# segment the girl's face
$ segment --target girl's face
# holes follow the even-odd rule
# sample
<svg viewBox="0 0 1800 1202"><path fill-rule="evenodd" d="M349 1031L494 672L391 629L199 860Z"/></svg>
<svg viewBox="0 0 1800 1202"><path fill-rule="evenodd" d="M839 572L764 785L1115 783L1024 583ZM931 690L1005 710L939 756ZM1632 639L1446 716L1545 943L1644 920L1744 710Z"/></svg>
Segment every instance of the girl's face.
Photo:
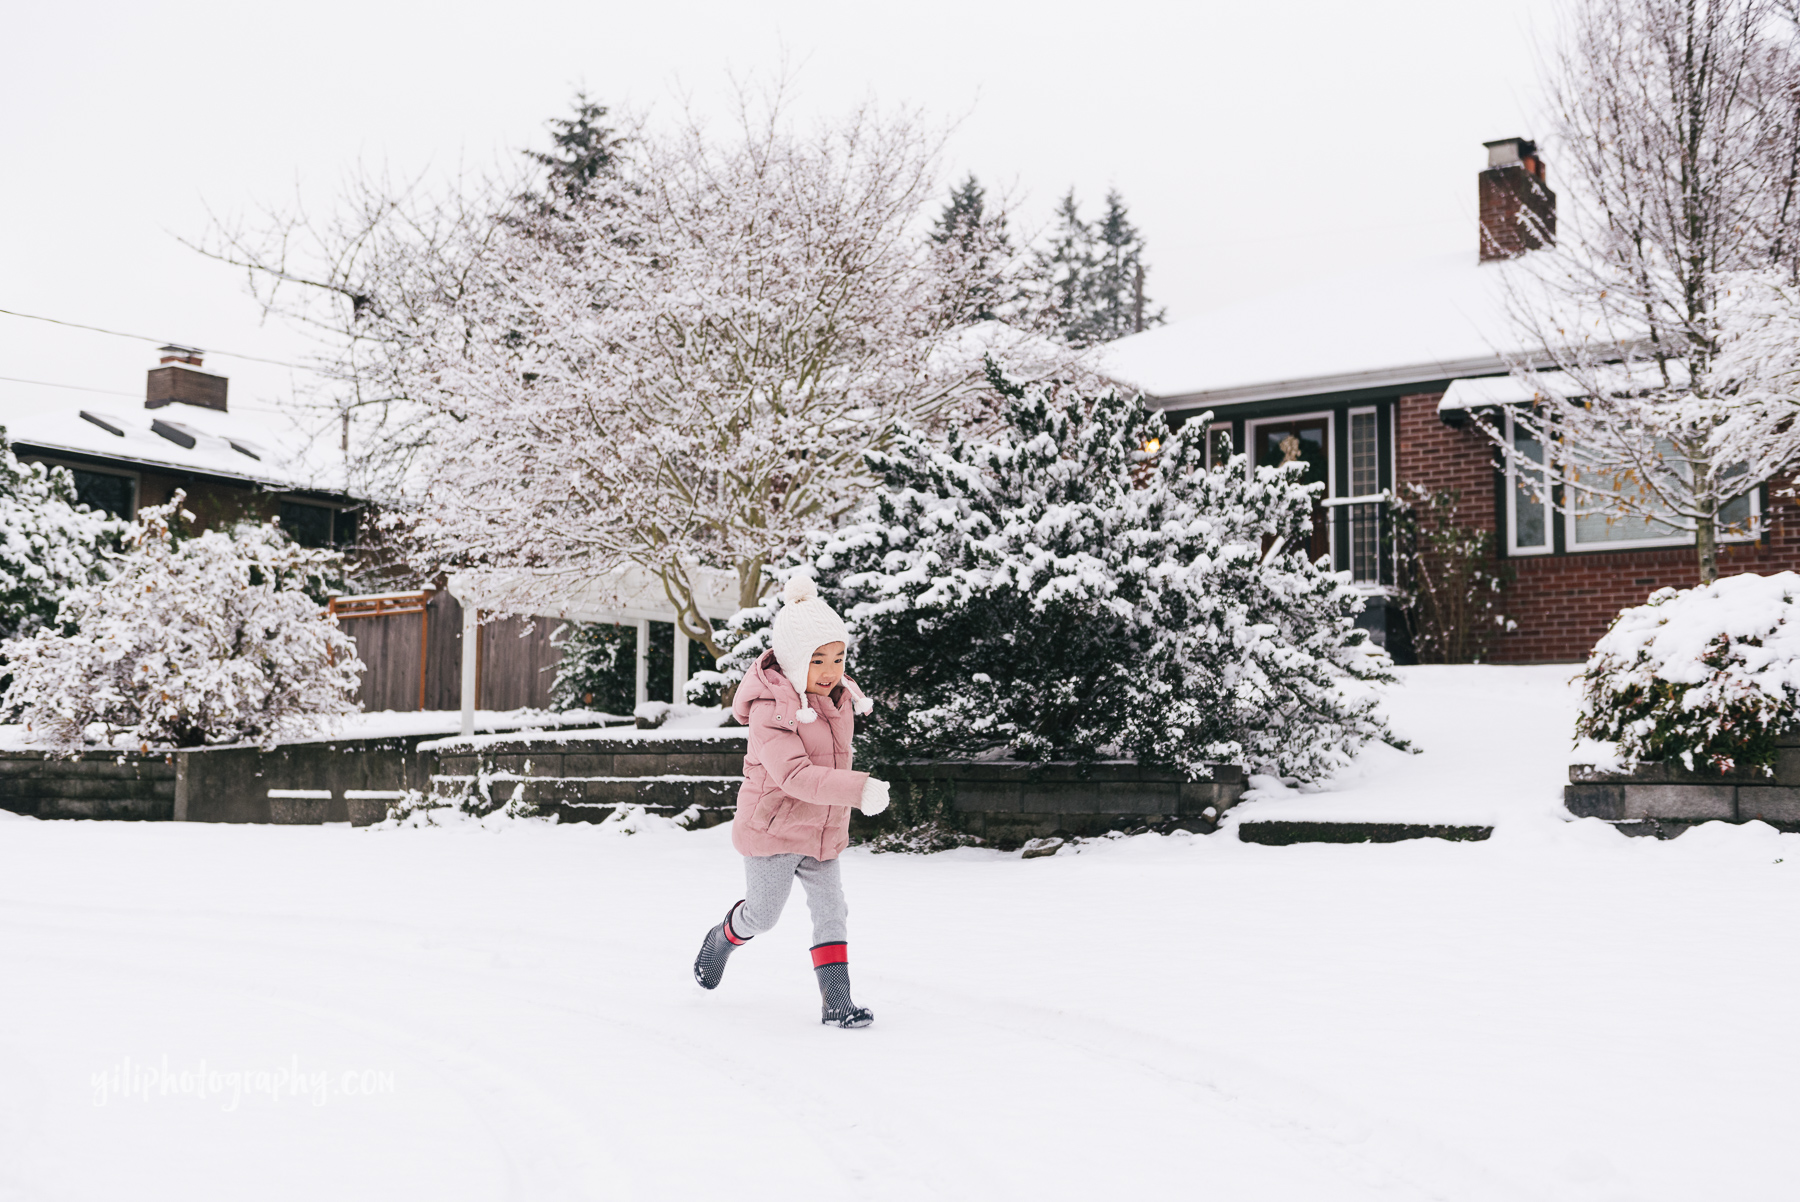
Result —
<svg viewBox="0 0 1800 1202"><path fill-rule="evenodd" d="M810 660L806 691L811 694L823 695L828 694L837 686L843 674L846 645L842 642L834 642L815 649Z"/></svg>

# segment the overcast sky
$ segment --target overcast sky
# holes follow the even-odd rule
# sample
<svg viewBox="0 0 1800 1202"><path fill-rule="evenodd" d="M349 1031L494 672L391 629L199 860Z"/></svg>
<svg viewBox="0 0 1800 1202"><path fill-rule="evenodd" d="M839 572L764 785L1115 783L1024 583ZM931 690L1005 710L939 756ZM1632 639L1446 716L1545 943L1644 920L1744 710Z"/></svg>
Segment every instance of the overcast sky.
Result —
<svg viewBox="0 0 1800 1202"><path fill-rule="evenodd" d="M830 115L863 98L922 107L954 128L944 169L1014 193L1023 227L1036 228L1071 184L1092 212L1108 187L1120 189L1149 242L1149 292L1174 318L1376 258L1476 249L1475 182L1485 140L1536 133L1535 40L1553 35L1554 0L1291 0L1287 3L908 3L483 3L320 0L288 4L142 1L12 5L8 62L0 84L0 308L268 358L296 358L301 343L279 325L264 326L237 273L186 250L175 238L202 234L208 208L229 215L301 195L322 209L356 161L410 171L483 165L547 139L543 125L583 85L596 100L671 118L685 94L703 109L720 105L729 73L773 75L784 53L797 72L800 112ZM0 375L140 395L155 345L0 316ZM215 354L207 364L232 376L232 407L279 406L291 392L290 371ZM76 406L92 393L28 391Z"/></svg>

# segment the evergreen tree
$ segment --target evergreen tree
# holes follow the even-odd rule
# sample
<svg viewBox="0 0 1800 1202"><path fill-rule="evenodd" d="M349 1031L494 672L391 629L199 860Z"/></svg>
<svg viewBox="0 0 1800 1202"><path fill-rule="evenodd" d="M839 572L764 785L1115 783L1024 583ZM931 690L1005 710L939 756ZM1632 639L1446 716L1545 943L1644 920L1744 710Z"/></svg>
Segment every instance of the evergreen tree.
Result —
<svg viewBox="0 0 1800 1202"><path fill-rule="evenodd" d="M1046 245L1032 254L1031 287L1039 328L1074 347L1088 347L1164 323L1165 311L1151 308L1143 290L1146 272L1143 235L1129 220L1127 207L1117 189L1108 191L1104 216L1092 224L1082 219L1073 189L1059 202Z"/></svg>
<svg viewBox="0 0 1800 1202"><path fill-rule="evenodd" d="M1106 195L1106 212L1094 226L1093 269L1090 291L1093 307L1091 317L1092 342L1106 342L1165 322L1164 310L1151 309L1143 288L1147 269L1143 261L1144 245L1141 233L1129 220L1126 206L1116 188Z"/></svg>
<svg viewBox="0 0 1800 1202"><path fill-rule="evenodd" d="M1036 324L1048 333L1076 347L1090 344L1086 336L1090 280L1094 263L1094 231L1080 217L1078 203L1072 188L1058 204L1046 246L1032 252L1031 284L1036 308Z"/></svg>
<svg viewBox="0 0 1800 1202"><path fill-rule="evenodd" d="M945 299L956 323L1011 319L1020 295L1011 278L1010 265L1014 253L1005 210L988 214L985 190L972 172L951 194L931 233L931 241L945 252L961 256L969 266L968 271L946 273L964 285L959 294Z"/></svg>
<svg viewBox="0 0 1800 1202"><path fill-rule="evenodd" d="M527 156L549 170L552 190L566 195L584 193L598 177L615 175L626 138L602 122L610 110L591 101L584 91L577 91L573 116L553 118L547 123L552 132L553 152L527 151Z"/></svg>
<svg viewBox="0 0 1800 1202"><path fill-rule="evenodd" d="M1282 777L1316 779L1342 767L1371 738L1391 739L1368 684L1387 680L1387 658L1354 623L1363 602L1343 578L1306 554L1316 485L1304 484L1295 465L1250 470L1241 455L1223 472L1204 466L1204 420L1173 430L1135 398L1011 383L995 373L990 383L1007 400L1007 429L994 439L944 441L904 429L891 452L873 455L888 484L837 530L817 536L806 558L788 569L808 572L854 630L852 672L878 704L868 727L879 761L1003 754L1036 762L1127 757L1203 779L1214 762L1235 762ZM739 674L765 646L777 599L732 619L739 634L723 668Z"/></svg>

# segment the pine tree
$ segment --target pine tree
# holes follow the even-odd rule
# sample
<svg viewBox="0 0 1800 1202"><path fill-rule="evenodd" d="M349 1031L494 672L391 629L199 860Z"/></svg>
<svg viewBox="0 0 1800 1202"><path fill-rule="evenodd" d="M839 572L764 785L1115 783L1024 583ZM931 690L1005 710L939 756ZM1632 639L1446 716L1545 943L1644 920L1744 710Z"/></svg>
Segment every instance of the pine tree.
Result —
<svg viewBox="0 0 1800 1202"><path fill-rule="evenodd" d="M1127 209L1119 192L1113 188L1106 195L1106 212L1094 226L1093 273L1090 291L1092 302L1092 342L1106 342L1165 322L1163 309L1151 309L1143 288L1147 269L1143 261L1144 243L1140 231L1129 221Z"/></svg>
<svg viewBox="0 0 1800 1202"><path fill-rule="evenodd" d="M1104 216L1092 224L1082 219L1073 189L1059 203L1046 246L1034 252L1030 288L1036 302L1036 325L1072 347L1087 347L1164 323L1165 311L1151 308L1144 290L1146 270L1142 233L1129 221L1127 207L1117 189L1108 191Z"/></svg>
<svg viewBox="0 0 1800 1202"><path fill-rule="evenodd" d="M946 252L960 255L969 266L968 271L945 273L965 284L960 294L945 299L955 323L1011 319L1017 307L1019 292L1011 277L1011 262L1014 252L1004 209L988 214L986 192L972 172L951 194L931 233L931 242Z"/></svg>
<svg viewBox="0 0 1800 1202"><path fill-rule="evenodd" d="M868 728L878 759L890 761L1001 753L1036 762L1128 757L1202 780L1213 762L1235 762L1282 777L1316 779L1341 767L1371 738L1391 739L1368 684L1388 679L1386 657L1354 623L1363 602L1343 579L1306 553L1315 492L1295 467L1249 469L1241 455L1223 472L1205 467L1204 420L1174 431L1136 398L1010 383L996 373L990 383L1007 400L1007 429L995 438L938 440L905 429L890 452L874 455L888 486L786 570L814 574L822 595L853 624L852 674L879 703ZM723 667L739 674L765 645L775 601L733 618L740 635Z"/></svg>
<svg viewBox="0 0 1800 1202"><path fill-rule="evenodd" d="M617 174L620 153L627 140L614 129L602 123L609 111L606 107L590 101L585 91L577 91L573 117L554 117L547 123L552 132L553 152L527 151L527 156L548 169L552 189L565 195L585 192L599 177Z"/></svg>
<svg viewBox="0 0 1800 1202"><path fill-rule="evenodd" d="M1094 231L1080 217L1078 203L1072 188L1058 204L1046 247L1033 251L1032 288L1036 302L1036 323L1045 331L1074 346L1085 346L1090 282L1094 260Z"/></svg>

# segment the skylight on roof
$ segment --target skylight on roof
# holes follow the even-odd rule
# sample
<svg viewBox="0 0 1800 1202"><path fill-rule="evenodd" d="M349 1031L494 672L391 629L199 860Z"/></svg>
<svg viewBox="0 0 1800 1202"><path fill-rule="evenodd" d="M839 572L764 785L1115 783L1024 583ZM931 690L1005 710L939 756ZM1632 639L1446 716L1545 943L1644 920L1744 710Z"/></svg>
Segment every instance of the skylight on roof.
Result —
<svg viewBox="0 0 1800 1202"><path fill-rule="evenodd" d="M123 420L106 413L84 409L80 411L80 417L118 437L124 437L125 433Z"/></svg>
<svg viewBox="0 0 1800 1202"><path fill-rule="evenodd" d="M181 425L158 418L152 420L152 430L162 437L186 449L193 449L197 444L197 438L194 433Z"/></svg>

